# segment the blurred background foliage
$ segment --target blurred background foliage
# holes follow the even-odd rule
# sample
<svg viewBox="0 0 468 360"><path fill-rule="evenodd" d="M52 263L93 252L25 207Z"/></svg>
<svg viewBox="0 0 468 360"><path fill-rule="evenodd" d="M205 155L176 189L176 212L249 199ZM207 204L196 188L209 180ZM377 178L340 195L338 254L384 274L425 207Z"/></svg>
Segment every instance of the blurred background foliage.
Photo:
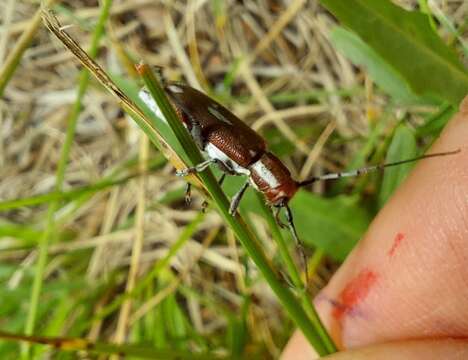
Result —
<svg viewBox="0 0 468 360"><path fill-rule="evenodd" d="M215 356L277 358L295 326L215 210L200 213L203 194L194 191L192 205L184 205L184 180L174 177L173 168L158 150L149 146L145 137L119 107L116 101L78 66L72 55L41 25L38 2L7 0L0 3L0 268L0 328L12 332L136 344L138 348L99 348L104 357L112 351L125 351L134 356L189 358ZM140 60L163 67L164 77L196 86L220 101L267 139L270 149L284 161L296 179L372 164L411 158L424 152L437 137L468 91L467 59L468 5L464 0L426 1L349 0L293 1L192 1L120 0L96 2L92 0L47 1L69 33L112 75L141 87L131 64ZM362 177L317 184L298 193L291 203L299 234L309 247L311 292L317 294L362 235L372 219L413 167L407 165ZM259 200L250 189L240 207L248 223L261 240L264 251L281 273L285 272ZM76 354L37 345L30 349L22 347L22 357L51 358L76 358ZM0 342L1 359L18 359L19 342ZM243 179L229 178L223 187L230 197L239 187ZM287 232L283 233L294 253L294 245Z"/></svg>

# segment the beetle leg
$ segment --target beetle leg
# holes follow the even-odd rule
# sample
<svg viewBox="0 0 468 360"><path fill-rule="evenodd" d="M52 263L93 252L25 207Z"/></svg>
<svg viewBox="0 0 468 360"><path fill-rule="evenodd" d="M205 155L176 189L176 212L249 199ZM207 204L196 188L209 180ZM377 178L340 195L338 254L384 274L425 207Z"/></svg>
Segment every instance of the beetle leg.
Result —
<svg viewBox="0 0 468 360"><path fill-rule="evenodd" d="M220 170L230 175L237 175L236 173L229 164L220 160L217 160L217 164Z"/></svg>
<svg viewBox="0 0 468 360"><path fill-rule="evenodd" d="M226 175L224 172L219 179L218 182L218 183L220 187L223 183L225 179ZM204 200L201 206L202 206L202 210L203 214L205 212L208 205L208 203L205 199L205 202Z"/></svg>
<svg viewBox="0 0 468 360"><path fill-rule="evenodd" d="M239 205L241 199L244 193L250 184L247 180L240 190L236 193L232 199L230 204L229 213L233 216L234 216L236 212Z"/></svg>
<svg viewBox="0 0 468 360"><path fill-rule="evenodd" d="M299 238L296 231L291 210L287 204L285 204L287 225L293 237L296 242L299 253L300 252L302 259L304 267L305 277L305 286L306 290L307 290L309 282L309 277L307 257L305 253L305 248L302 242Z"/></svg>
<svg viewBox="0 0 468 360"><path fill-rule="evenodd" d="M277 224L282 228L286 228L287 227L281 220L279 216L280 216L281 207L277 206L274 206L273 209L274 216Z"/></svg>
<svg viewBox="0 0 468 360"><path fill-rule="evenodd" d="M205 170L209 165L217 161L216 159L208 159L196 165L196 166L176 171L176 176L186 176L190 174L201 172Z"/></svg>
<svg viewBox="0 0 468 360"><path fill-rule="evenodd" d="M190 205L191 201L191 183L187 182L186 186L185 195L185 202L187 206Z"/></svg>
<svg viewBox="0 0 468 360"><path fill-rule="evenodd" d="M198 147L200 148L198 149L202 149L204 148L204 144L201 127L199 122L190 117L191 121L191 125L190 134L193 139Z"/></svg>

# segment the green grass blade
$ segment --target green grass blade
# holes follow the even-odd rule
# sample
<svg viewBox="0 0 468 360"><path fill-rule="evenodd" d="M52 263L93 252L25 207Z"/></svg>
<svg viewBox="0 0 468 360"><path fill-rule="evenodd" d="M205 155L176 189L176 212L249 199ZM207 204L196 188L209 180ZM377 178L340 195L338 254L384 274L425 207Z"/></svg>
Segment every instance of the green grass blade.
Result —
<svg viewBox="0 0 468 360"><path fill-rule="evenodd" d="M409 159L418 156L417 145L414 134L406 125L402 124L397 127L387 152L385 163L395 162L404 159ZM378 198L379 207L383 207L383 206L393 193L406 177L415 164L413 162L395 167L386 169L384 173L383 179Z"/></svg>
<svg viewBox="0 0 468 360"><path fill-rule="evenodd" d="M408 84L398 71L391 66L371 47L364 42L355 34L341 27L337 26L332 30L330 39L335 48L352 61L353 63L364 67L374 82L383 90L400 102L407 104L422 103L423 99L412 92Z"/></svg>

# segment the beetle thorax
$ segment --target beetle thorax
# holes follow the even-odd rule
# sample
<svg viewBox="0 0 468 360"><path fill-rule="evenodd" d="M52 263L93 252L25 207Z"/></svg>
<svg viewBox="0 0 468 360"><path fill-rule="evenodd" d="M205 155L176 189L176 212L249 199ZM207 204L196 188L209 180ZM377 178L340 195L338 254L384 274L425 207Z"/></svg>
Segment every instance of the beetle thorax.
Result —
<svg viewBox="0 0 468 360"><path fill-rule="evenodd" d="M267 201L272 205L279 205L287 203L289 200L296 192L298 188L296 181L293 180L289 171L278 158L271 153L265 152L259 160L249 166L250 174L250 178L252 185L265 195Z"/></svg>

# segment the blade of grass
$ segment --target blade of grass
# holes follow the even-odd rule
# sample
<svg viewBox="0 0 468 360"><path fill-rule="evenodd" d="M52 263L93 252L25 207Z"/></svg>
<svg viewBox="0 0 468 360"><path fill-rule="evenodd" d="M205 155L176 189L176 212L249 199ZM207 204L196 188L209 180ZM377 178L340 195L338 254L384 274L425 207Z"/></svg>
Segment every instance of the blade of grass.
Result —
<svg viewBox="0 0 468 360"><path fill-rule="evenodd" d="M316 248L312 256L309 260L308 262L308 266L309 276L312 278L316 273L318 269L320 264L325 257L326 255L324 251L322 249Z"/></svg>
<svg viewBox="0 0 468 360"><path fill-rule="evenodd" d="M402 123L396 128L386 154L385 161L386 162L398 161L400 159L404 159L416 157L418 154L416 137L414 133L406 124ZM379 194L378 197L378 203L380 208L383 207L393 193L407 176L415 164L413 163L407 163L392 169L388 169L384 172Z"/></svg>
<svg viewBox="0 0 468 360"><path fill-rule="evenodd" d="M356 65L364 67L374 82L384 91L399 103L406 104L416 104L430 101L425 97L416 95L411 89L409 85L402 75L387 62L370 46L354 33L340 26L335 26L331 32L330 39L335 49L336 49Z"/></svg>
<svg viewBox="0 0 468 360"><path fill-rule="evenodd" d="M2 97L4 92L5 88L12 77L26 49L28 48L37 32L37 30L41 22L41 11L39 8L31 20L28 28L22 34L9 54L0 70L0 97ZM51 6L55 0L47 0L44 2L45 6Z"/></svg>
<svg viewBox="0 0 468 360"><path fill-rule="evenodd" d="M31 335L34 330L36 320L44 273L47 261L48 246L55 232L54 219L54 215L59 206L59 202L55 201L49 206L46 221L46 228L39 242L39 251L33 283L25 329L26 335ZM67 130L56 174L56 183L55 187L56 191L61 192L64 181L65 173L71 148L75 134L76 125L82 106L82 100L86 91L90 78L89 73L87 69L83 69L80 74L77 96L68 119L67 120ZM92 37L89 53L92 58L97 55L100 40L104 32L105 24L110 12L112 0L103 0L102 6L98 21ZM26 346L22 352L23 356L29 357L29 346ZM38 14L38 22L41 18Z"/></svg>
<svg viewBox="0 0 468 360"><path fill-rule="evenodd" d="M326 334L322 324L317 319L310 319L289 289L284 286L268 260L261 250L258 242L247 228L239 215L233 217L229 213L229 203L212 172L208 169L198 174L217 207L223 219L228 223L247 252L258 268L289 314L319 354L324 355L335 351L334 345ZM196 165L204 160L198 148L176 115L163 90L147 65L140 64L137 69L145 83L147 88L158 105L181 144L192 165Z"/></svg>

